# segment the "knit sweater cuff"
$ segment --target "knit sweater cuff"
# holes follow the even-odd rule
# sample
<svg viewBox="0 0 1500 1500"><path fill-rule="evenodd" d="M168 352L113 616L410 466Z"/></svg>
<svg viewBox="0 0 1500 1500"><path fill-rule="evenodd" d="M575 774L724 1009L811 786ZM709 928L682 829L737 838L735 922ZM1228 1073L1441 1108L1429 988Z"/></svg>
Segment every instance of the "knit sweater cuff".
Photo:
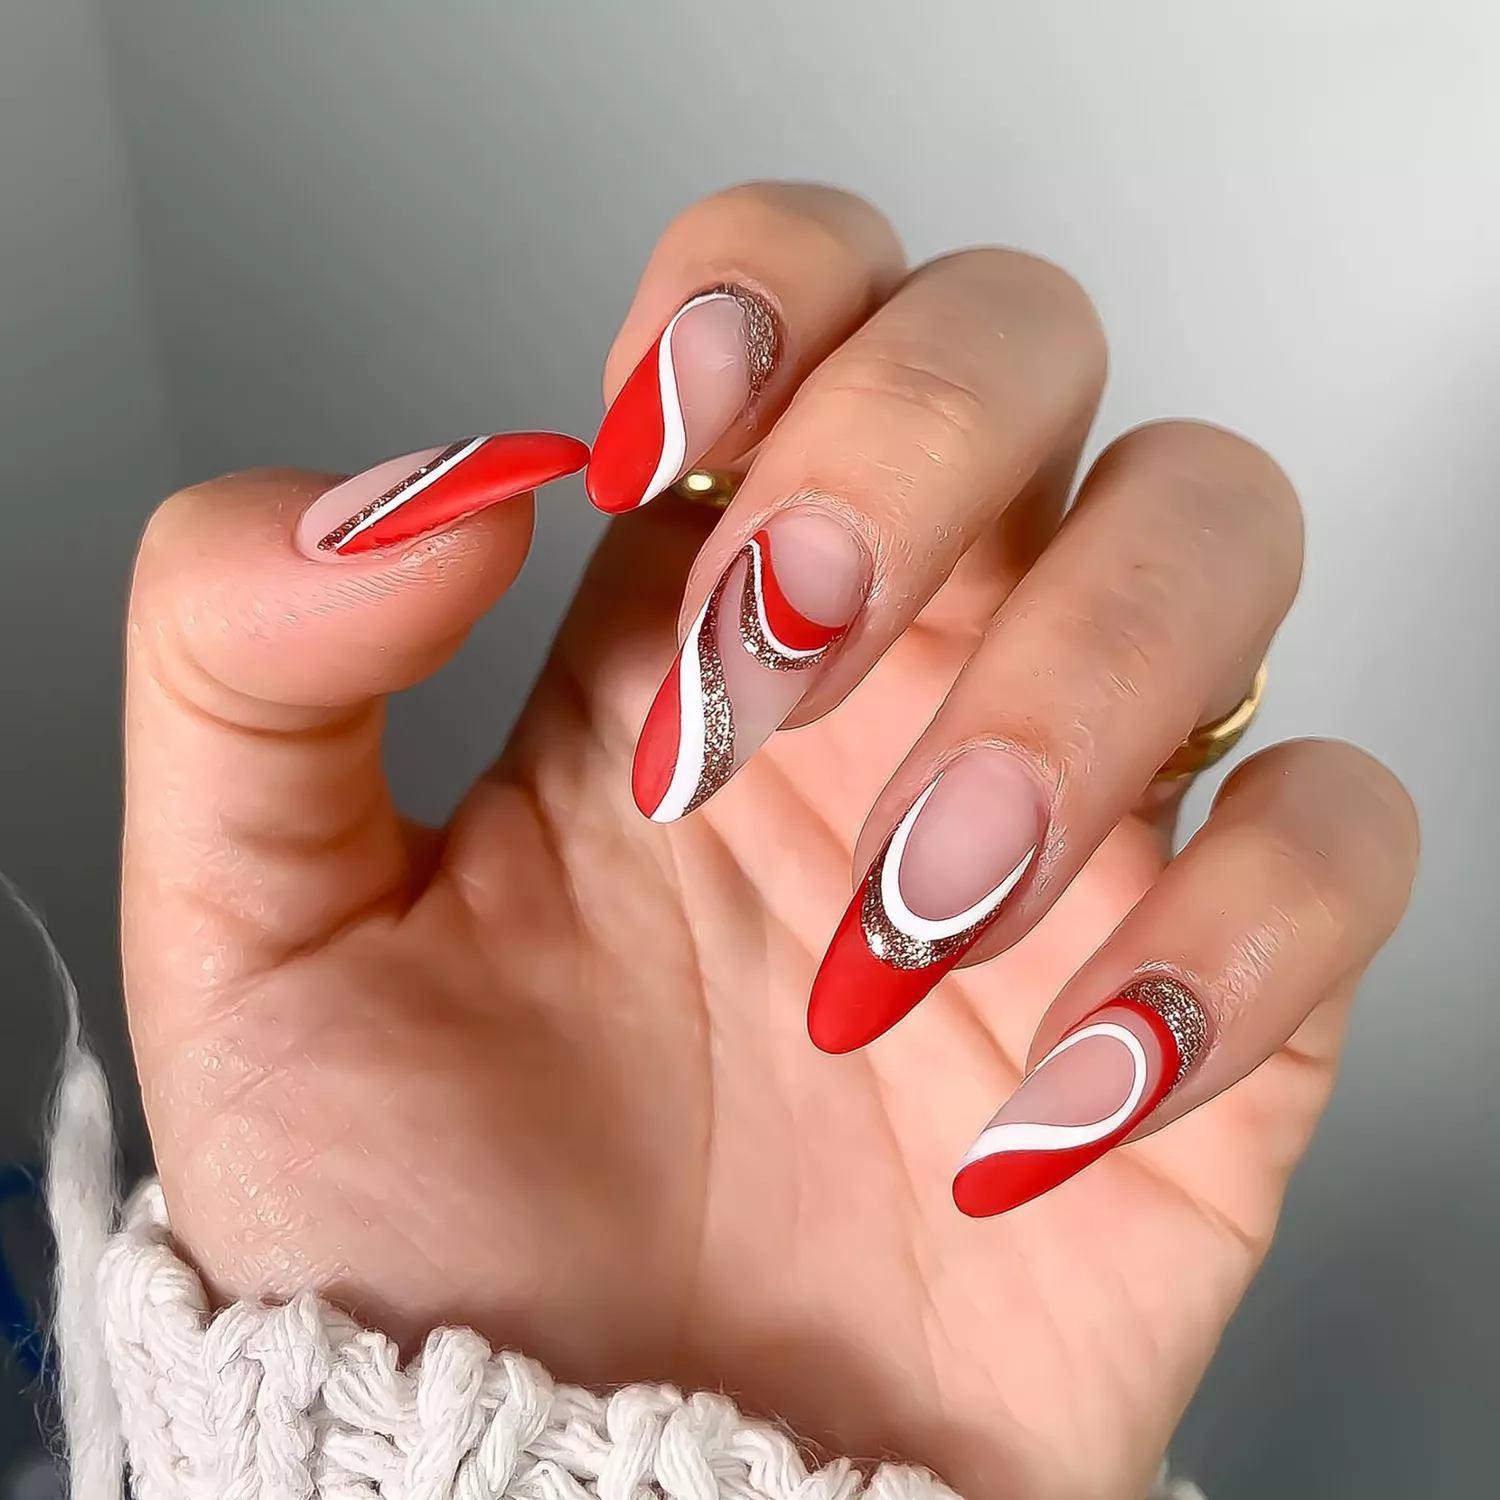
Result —
<svg viewBox="0 0 1500 1500"><path fill-rule="evenodd" d="M866 1476L845 1458L811 1470L797 1442L775 1426L746 1418L722 1394L684 1394L666 1385L631 1385L604 1395L555 1383L541 1365L516 1353L495 1351L470 1328L442 1328L429 1335L420 1353L404 1367L390 1338L361 1326L310 1292L277 1306L243 1301L212 1311L200 1278L173 1251L161 1188L150 1182L135 1192L99 1263L98 1310L134 1491L141 1500L450 1500L842 1500L956 1500L951 1491L926 1470L885 1463ZM1197 1493L1167 1489L1162 1497Z"/></svg>

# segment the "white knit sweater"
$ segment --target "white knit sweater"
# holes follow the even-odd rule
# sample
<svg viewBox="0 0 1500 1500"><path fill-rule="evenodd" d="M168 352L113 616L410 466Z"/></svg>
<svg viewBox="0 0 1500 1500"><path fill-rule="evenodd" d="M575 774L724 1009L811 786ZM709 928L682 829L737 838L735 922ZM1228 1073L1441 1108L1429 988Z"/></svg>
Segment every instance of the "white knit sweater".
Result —
<svg viewBox="0 0 1500 1500"><path fill-rule="evenodd" d="M102 1335L135 1495L144 1500L493 1500L852 1500L955 1500L950 1490L925 1470L882 1463L867 1479L845 1458L810 1471L796 1441L775 1426L745 1418L723 1395L680 1392L665 1385L631 1385L605 1396L554 1382L543 1367L519 1354L496 1351L466 1327L437 1329L408 1367L385 1335L363 1328L310 1292L280 1306L242 1302L211 1312L200 1278L172 1250L162 1192L154 1181L136 1191L100 1260L97 1282ZM1162 1500L1191 1500L1197 1489L1180 1483L1157 1490Z"/></svg>
<svg viewBox="0 0 1500 1500"><path fill-rule="evenodd" d="M76 993L49 942L70 1025L49 1150L48 1198L58 1245L56 1324L72 1500L120 1500L124 1480L142 1500L633 1500L958 1500L926 1470L883 1463L867 1477L845 1458L811 1471L794 1438L775 1426L746 1418L723 1395L636 1384L604 1395L555 1383L543 1367L517 1353L495 1351L470 1328L439 1328L406 1367L389 1337L361 1326L310 1291L280 1306L241 1301L214 1311L198 1275L173 1250L161 1187L149 1181L118 1211L113 1180L115 1141L103 1068L81 1042ZM1195 1487L1163 1478L1150 1500L1203 1500Z"/></svg>

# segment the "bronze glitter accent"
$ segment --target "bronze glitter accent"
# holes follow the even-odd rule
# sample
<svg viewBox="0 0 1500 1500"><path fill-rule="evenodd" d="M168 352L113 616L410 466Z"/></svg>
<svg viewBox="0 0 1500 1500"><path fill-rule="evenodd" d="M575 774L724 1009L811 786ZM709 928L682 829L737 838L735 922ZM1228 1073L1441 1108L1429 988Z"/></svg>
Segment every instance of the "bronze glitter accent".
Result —
<svg viewBox="0 0 1500 1500"><path fill-rule="evenodd" d="M745 333L749 386L747 406L752 405L769 381L779 355L781 342L779 321L770 304L761 296L741 286L726 283L709 287L697 295L703 297L718 295L728 296L738 303L745 318L746 328Z"/></svg>
<svg viewBox="0 0 1500 1500"><path fill-rule="evenodd" d="M1178 981L1164 975L1149 975L1132 983L1118 998L1145 1006L1155 1012L1171 1032L1178 1051L1179 1065L1173 1086L1182 1079L1207 1042L1208 1028L1205 1013L1196 998Z"/></svg>
<svg viewBox="0 0 1500 1500"><path fill-rule="evenodd" d="M727 690L717 644L719 616L727 576L727 572L707 601L697 640L699 675L704 717L704 753L698 783L682 816L694 811L727 782L734 770L734 728L732 706Z"/></svg>
<svg viewBox="0 0 1500 1500"><path fill-rule="evenodd" d="M368 519L442 464L450 460L476 440L471 437L452 444L428 462L402 479L383 494L371 501L320 540L317 545L319 550L334 551L357 529Z"/></svg>
<svg viewBox="0 0 1500 1500"><path fill-rule="evenodd" d="M884 867L888 852L888 844L872 867L866 881L861 906L861 922L866 942L873 955L896 969L914 971L924 969L958 955L974 942L978 935L997 916L993 911L961 931L944 938L935 940L918 939L902 931L889 920L881 895Z"/></svg>
<svg viewBox="0 0 1500 1500"><path fill-rule="evenodd" d="M771 670L793 672L806 670L823 662L833 642L812 654L794 657L783 654L762 628L757 593L764 590L763 571L769 568L769 558L761 555L760 548L752 537L738 556L745 558L745 577L740 598L740 634L745 649L757 662ZM732 562L726 574L734 569Z"/></svg>

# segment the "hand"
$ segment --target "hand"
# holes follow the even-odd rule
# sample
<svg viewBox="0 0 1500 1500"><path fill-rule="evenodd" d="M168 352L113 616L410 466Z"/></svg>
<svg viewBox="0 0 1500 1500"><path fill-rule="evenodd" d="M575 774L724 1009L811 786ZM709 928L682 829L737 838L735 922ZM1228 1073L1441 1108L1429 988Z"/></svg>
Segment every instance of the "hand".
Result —
<svg viewBox="0 0 1500 1500"><path fill-rule="evenodd" d="M1094 466L1066 523L1058 524L1105 375L1103 335L1083 292L1055 268L1011 251L964 251L908 273L891 230L865 203L827 189L757 185L701 202L672 226L655 252L606 368L610 412L587 479L596 503L618 512L512 741L441 831L401 820L379 769L383 697L433 673L522 566L533 519L529 497L454 517L570 464L562 450L498 448L402 492L362 528L340 525L434 454L349 482L285 471L239 475L176 495L154 517L140 552L130 625L124 939L132 1027L158 1161L179 1240L223 1296L319 1287L412 1345L433 1324L463 1321L588 1385L656 1378L720 1388L842 1451L921 1460L973 1497L1138 1497L1270 1239L1284 1187L1326 1100L1356 979L1402 912L1416 855L1415 818L1391 775L1352 747L1313 741L1276 746L1240 768L1184 854L1164 861L1175 796L1151 778L1189 730L1238 703L1298 585L1301 522L1290 485L1259 449L1216 428L1173 422L1126 434ZM637 506L686 464L732 465L754 449L754 467L722 516L670 496ZM962 1152L1033 1065L1086 1016L1088 1035L1059 1052L1001 1122L1084 1126L1066 1138L1000 1129L958 1180L959 1211L949 1187ZM1169 1003L1112 1000L1148 974ZM873 860L875 892L839 917Z"/></svg>

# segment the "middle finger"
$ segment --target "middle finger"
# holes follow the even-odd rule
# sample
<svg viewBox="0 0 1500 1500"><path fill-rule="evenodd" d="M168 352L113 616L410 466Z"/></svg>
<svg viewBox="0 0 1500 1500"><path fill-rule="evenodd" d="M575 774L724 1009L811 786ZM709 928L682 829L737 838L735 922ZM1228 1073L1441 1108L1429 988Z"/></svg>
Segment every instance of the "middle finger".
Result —
<svg viewBox="0 0 1500 1500"><path fill-rule="evenodd" d="M658 822L674 821L710 798L800 704L799 720L827 711L851 691L951 575L960 558L1014 501L1023 500L1013 550L1034 551L1055 523L1102 386L1105 356L1099 321L1078 285L1051 265L1011 251L964 252L924 266L878 313L810 376L763 446L745 483L700 554L687 590L684 643L648 714L637 753L633 787L640 810Z"/></svg>

